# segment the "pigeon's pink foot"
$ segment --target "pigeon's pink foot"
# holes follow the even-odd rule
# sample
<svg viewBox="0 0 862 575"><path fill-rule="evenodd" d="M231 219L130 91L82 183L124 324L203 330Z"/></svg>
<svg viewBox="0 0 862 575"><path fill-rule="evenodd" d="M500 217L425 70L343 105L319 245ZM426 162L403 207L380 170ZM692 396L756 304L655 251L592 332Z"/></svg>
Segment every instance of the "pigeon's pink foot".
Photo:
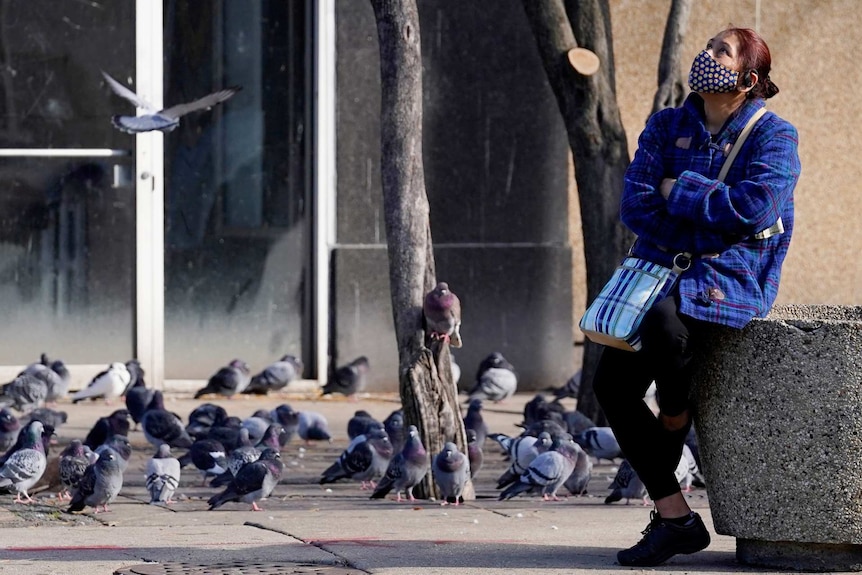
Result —
<svg viewBox="0 0 862 575"><path fill-rule="evenodd" d="M264 510L255 503L257 502L252 502L252 510L255 511L262 511Z"/></svg>

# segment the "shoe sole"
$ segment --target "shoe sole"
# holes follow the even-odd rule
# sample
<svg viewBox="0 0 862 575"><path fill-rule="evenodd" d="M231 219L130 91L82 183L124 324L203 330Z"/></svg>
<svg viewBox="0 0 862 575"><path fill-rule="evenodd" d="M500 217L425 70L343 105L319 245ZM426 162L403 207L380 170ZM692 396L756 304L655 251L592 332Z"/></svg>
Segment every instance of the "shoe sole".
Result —
<svg viewBox="0 0 862 575"><path fill-rule="evenodd" d="M617 559L619 564L622 566L643 567L652 567L660 565L664 563L675 555L685 554L686 555L695 553L704 550L709 546L711 539L707 539L705 543L701 546L681 546L676 549L668 551L657 557L652 561L637 561L628 563L621 560L618 553Z"/></svg>

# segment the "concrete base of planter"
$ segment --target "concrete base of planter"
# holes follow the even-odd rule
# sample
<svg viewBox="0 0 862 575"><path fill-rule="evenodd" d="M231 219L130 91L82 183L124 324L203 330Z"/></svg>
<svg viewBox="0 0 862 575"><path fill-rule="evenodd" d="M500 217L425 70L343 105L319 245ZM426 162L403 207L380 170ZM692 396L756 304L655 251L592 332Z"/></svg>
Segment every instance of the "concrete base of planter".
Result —
<svg viewBox="0 0 862 575"><path fill-rule="evenodd" d="M862 307L816 306L781 306L765 319L752 321L743 331L716 327L695 373L694 403L701 454L716 532L737 537L739 561L766 566L821 570L862 570L862 379Z"/></svg>

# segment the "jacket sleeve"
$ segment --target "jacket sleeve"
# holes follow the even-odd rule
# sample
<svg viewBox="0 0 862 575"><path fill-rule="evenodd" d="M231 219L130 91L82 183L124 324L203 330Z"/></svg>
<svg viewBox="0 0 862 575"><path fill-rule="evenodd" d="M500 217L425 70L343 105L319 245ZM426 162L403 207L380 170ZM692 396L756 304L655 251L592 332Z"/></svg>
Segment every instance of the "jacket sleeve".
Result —
<svg viewBox="0 0 862 575"><path fill-rule="evenodd" d="M800 163L798 155L798 133L792 125L772 114L751 136L744 146L736 160L744 167L742 178L731 185L704 176L692 171L685 171L681 173L668 198L667 209L671 215L691 222L697 226L721 233L742 236L750 236L774 224L784 211L800 174Z"/></svg>

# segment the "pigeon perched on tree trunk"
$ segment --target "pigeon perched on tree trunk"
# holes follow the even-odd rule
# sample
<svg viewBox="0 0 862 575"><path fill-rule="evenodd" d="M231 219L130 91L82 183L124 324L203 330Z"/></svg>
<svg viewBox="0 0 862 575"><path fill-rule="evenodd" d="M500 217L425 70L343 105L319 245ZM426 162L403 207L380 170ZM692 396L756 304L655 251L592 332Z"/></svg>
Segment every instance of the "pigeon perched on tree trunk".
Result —
<svg viewBox="0 0 862 575"><path fill-rule="evenodd" d="M446 282L439 282L434 289L425 296L423 307L423 313L425 321L425 330L428 337L431 341L441 340L449 342L450 346L454 348L462 348L462 341L460 333L461 319L461 302L457 295L452 292Z"/></svg>
<svg viewBox="0 0 862 575"><path fill-rule="evenodd" d="M271 364L259 373L252 377L248 386L242 393L247 394L252 394L265 395L272 391L279 391L283 389L292 381L302 376L303 368L303 364L301 360L291 355L284 355L280 360Z"/></svg>
<svg viewBox="0 0 862 575"><path fill-rule="evenodd" d="M132 134L157 130L167 132L174 130L179 124L180 117L195 111L206 110L230 98L242 88L236 86L217 91L190 102L176 105L159 110L134 92L111 77L106 72L102 71L103 76L111 89L114 93L147 112L139 116L132 116L116 115L112 117L112 123L118 129L124 132Z"/></svg>
<svg viewBox="0 0 862 575"><path fill-rule="evenodd" d="M252 503L252 511L263 511L256 502L269 496L280 480L284 467L279 452L271 449L265 449L258 460L248 463L241 468L231 482L223 492L212 497L208 500L209 510L215 509L230 501Z"/></svg>
<svg viewBox="0 0 862 575"><path fill-rule="evenodd" d="M433 477L441 492L441 505L452 503L457 506L462 500L463 491L470 476L470 465L468 457L459 451L454 442L447 442L440 453L434 459L432 465Z"/></svg>
<svg viewBox="0 0 862 575"><path fill-rule="evenodd" d="M413 489L426 475L430 467L430 462L428 454L419 436L418 428L414 425L408 427L408 436L402 451L394 456L390 461L384 476L378 484L370 499L381 499L394 489L396 494L396 498L398 502L402 501L401 493L403 490L410 501L414 501Z"/></svg>

